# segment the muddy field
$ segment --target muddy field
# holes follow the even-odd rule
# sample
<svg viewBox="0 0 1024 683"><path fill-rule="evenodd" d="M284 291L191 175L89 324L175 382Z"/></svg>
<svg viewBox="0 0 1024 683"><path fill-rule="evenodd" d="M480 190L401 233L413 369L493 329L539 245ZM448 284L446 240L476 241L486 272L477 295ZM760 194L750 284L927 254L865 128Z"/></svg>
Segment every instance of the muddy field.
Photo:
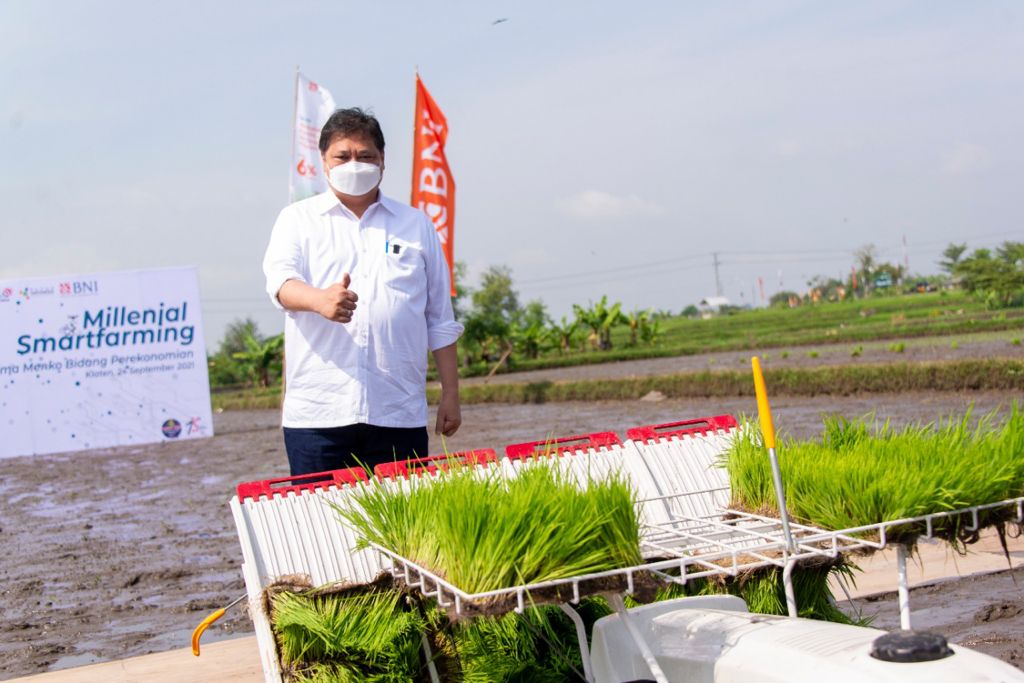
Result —
<svg viewBox="0 0 1024 683"><path fill-rule="evenodd" d="M188 646L191 630L207 614L245 592L239 569L240 551L227 501L238 482L285 475L286 464L276 411L228 412L215 417L216 437L198 441L0 460L0 601L3 617L0 627L0 679ZM524 405L484 405L464 407L464 426L447 448L501 447L510 443L609 429L623 433L627 427L725 413L755 413L751 399ZM872 411L897 423L934 418L965 409L972 400L978 411L1007 408L1014 396L999 393L955 394L916 393L821 400L780 398L773 401L777 427L799 437L817 434L823 410L855 417ZM974 624L962 637L972 639L1011 639L1005 651L1019 653L1024 634L1020 623L995 618L976 624L976 612L964 609L961 622ZM1021 593L978 581L962 588L983 606L1009 600L1011 606L991 612L1022 610ZM250 631L250 619L237 607L207 632L204 642ZM915 597L915 610L924 615L927 601L945 604L947 592ZM441 442L432 440L431 452L442 451Z"/></svg>
<svg viewBox="0 0 1024 683"><path fill-rule="evenodd" d="M1024 567L1013 570L966 577L961 579L936 583L911 589L912 626L916 629L924 628L941 633L949 642L965 646L995 657L1024 669ZM871 626L887 630L900 629L900 616L897 598L892 593L839 604L847 613L872 619Z"/></svg>

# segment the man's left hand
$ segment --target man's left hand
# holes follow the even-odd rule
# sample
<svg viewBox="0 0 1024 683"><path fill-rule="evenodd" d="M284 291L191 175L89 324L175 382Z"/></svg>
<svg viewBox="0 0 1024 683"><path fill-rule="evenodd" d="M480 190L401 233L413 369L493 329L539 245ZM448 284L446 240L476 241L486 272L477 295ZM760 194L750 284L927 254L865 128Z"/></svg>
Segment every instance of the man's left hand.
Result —
<svg viewBox="0 0 1024 683"><path fill-rule="evenodd" d="M455 434L461 424L461 415L459 399L457 393L453 396L442 395L437 411L437 415L435 427L435 434L442 434L449 437Z"/></svg>

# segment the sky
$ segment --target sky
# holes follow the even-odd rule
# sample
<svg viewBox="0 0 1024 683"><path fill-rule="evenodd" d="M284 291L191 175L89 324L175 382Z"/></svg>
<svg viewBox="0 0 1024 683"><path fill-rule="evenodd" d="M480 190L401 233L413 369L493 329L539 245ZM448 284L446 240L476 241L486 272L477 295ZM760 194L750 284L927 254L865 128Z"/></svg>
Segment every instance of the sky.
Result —
<svg viewBox="0 0 1024 683"><path fill-rule="evenodd" d="M625 307L677 311L716 293L714 260L722 293L734 303L758 305L780 289L804 291L810 277L848 274L858 247L874 245L881 260L909 264L911 273L936 273L941 252L950 243L967 243L970 249L1024 240L1020 208L1024 187L1024 4L1010 0L945 1L583 2L507 1L162 3L95 1L0 0L0 279L191 265L199 266L206 340L214 348L229 322L251 316L265 334L280 332L284 321L265 296L261 260L275 217L287 202L295 67L331 91L338 105L368 107L379 117L387 139L383 192L409 200L415 72L419 73L449 121L447 155L457 186L455 259L467 263L471 287L489 266L508 265L521 300L542 299L555 319L605 295Z"/></svg>

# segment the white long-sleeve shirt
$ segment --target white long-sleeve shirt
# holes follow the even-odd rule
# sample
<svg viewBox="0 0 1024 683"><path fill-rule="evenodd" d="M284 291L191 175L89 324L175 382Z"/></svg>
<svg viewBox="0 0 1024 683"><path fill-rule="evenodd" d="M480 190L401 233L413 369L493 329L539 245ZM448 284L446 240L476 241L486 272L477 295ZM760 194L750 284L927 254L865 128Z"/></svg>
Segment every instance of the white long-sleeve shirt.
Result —
<svg viewBox="0 0 1024 683"><path fill-rule="evenodd" d="M285 427L323 428L362 423L388 427L419 427L427 424L425 392L427 353L456 342L464 327L454 320L447 263L433 225L423 212L380 195L359 219L329 191L285 207L275 223L263 263L267 290L274 305L284 310L277 297L280 287L291 278L321 289L342 281L345 272L352 278L348 288L360 297L350 323L332 322L313 312L286 311L285 337L286 385L282 422Z"/></svg>

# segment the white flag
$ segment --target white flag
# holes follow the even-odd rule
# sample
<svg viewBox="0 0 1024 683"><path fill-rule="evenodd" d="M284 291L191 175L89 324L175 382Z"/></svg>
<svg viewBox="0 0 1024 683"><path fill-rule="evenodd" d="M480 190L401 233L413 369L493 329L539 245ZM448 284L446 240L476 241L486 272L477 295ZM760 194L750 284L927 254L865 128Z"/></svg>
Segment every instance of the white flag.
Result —
<svg viewBox="0 0 1024 683"><path fill-rule="evenodd" d="M335 103L330 93L326 89L297 72L295 111L291 167L289 179L289 201L294 202L325 191L328 187L321 163L319 148L319 137L321 129L335 109Z"/></svg>

